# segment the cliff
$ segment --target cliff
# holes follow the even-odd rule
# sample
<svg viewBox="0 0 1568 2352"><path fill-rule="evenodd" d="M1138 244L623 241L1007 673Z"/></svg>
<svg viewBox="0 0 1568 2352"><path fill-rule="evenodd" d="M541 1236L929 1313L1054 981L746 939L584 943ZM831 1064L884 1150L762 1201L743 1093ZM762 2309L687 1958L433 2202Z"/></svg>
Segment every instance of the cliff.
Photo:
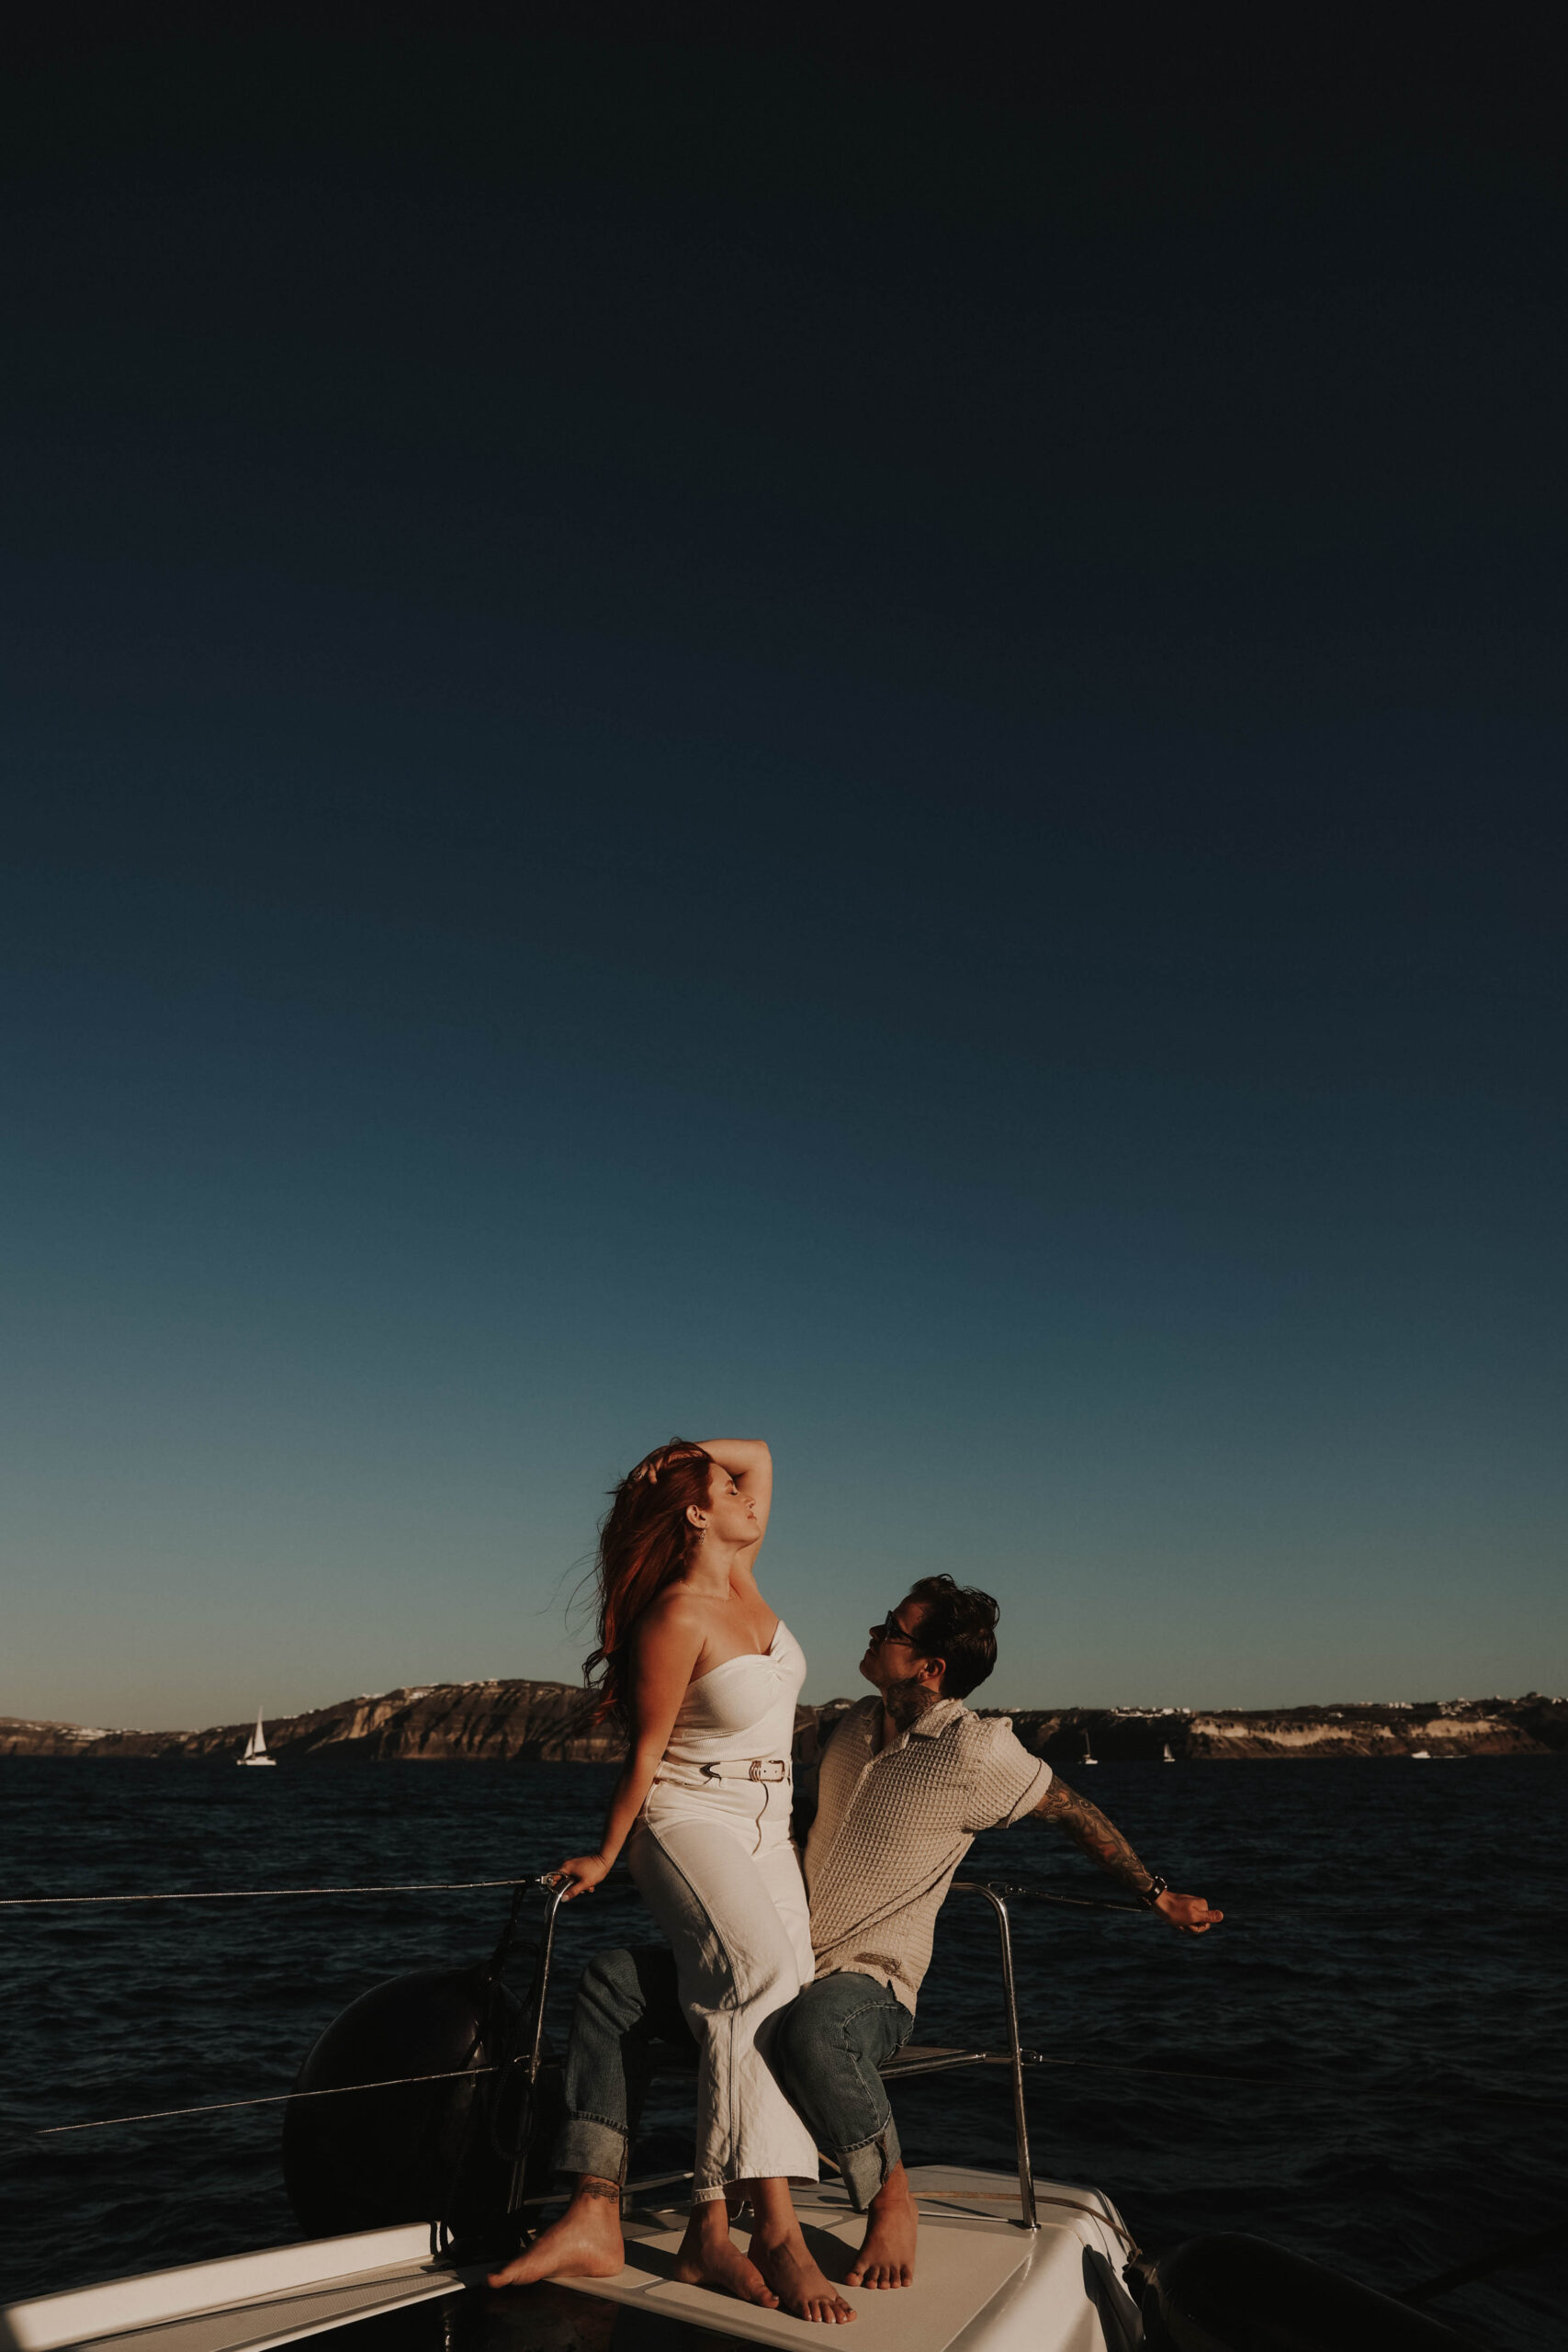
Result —
<svg viewBox="0 0 1568 2352"><path fill-rule="evenodd" d="M1026 1747L1066 1769L1081 1761L1086 1746L1102 1761L1160 1760L1166 1747L1180 1762L1245 1758L1442 1757L1568 1753L1568 1701L1530 1693L1520 1699L1351 1704L1252 1712L1070 1708L1007 1710ZM511 1679L407 1688L344 1701L305 1714L266 1721L266 1743L281 1765L359 1758L376 1761L614 1761L622 1750L616 1733L589 1722L589 1703L579 1686ZM0 1755L185 1760L236 1758L250 1733L249 1723L190 1732L141 1733L0 1717ZM849 1699L797 1711L795 1754L808 1762Z"/></svg>
<svg viewBox="0 0 1568 2352"><path fill-rule="evenodd" d="M1530 1693L1520 1699L1457 1700L1312 1706L1267 1711L1207 1711L1114 1709L1019 1710L1011 1716L1018 1735L1032 1750L1066 1768L1083 1759L1086 1740L1094 1758L1107 1761L1160 1759L1168 1746L1175 1761L1257 1758L1411 1757L1424 1751L1432 1758L1465 1756L1560 1753L1568 1750L1568 1701Z"/></svg>
<svg viewBox="0 0 1568 2352"><path fill-rule="evenodd" d="M589 1723L590 1703L580 1686L522 1679L403 1688L343 1701L304 1714L265 1721L265 1742L280 1766L308 1761L361 1758L377 1761L591 1761L613 1759L621 1752L617 1736ZM236 1758L253 1727L247 1723L190 1732L141 1733L0 1718L0 1754L163 1759Z"/></svg>

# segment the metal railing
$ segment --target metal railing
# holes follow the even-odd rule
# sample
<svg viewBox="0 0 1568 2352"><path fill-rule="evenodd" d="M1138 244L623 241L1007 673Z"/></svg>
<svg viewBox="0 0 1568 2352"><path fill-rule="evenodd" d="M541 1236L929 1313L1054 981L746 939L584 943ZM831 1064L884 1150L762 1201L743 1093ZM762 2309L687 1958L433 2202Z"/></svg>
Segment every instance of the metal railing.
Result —
<svg viewBox="0 0 1568 2352"><path fill-rule="evenodd" d="M979 1894L992 1905L998 1931L1004 2000L1009 2038L1008 2061L1010 2067L1021 2215L1024 2227L1032 2232L1039 2229L1024 2096L1024 2057L1020 2036L1010 1916L1004 1891L985 1881L954 1882L954 1891Z"/></svg>
<svg viewBox="0 0 1568 2352"><path fill-rule="evenodd" d="M1006 2065L1010 2075L1021 2215L1023 2227L1034 2233L1039 2225L1024 2092L1025 2067L1044 2063L1039 2053L1023 2049L1020 2030L1008 1896L1033 1896L1042 1891L1008 1883L953 1880L950 1892L979 1896L991 1906L998 1935L1007 2046L1003 2052L952 2046L907 2046L879 2069L886 2081L900 2081L974 2064ZM530 2109L544 2063L544 2026L560 1909L569 1890L559 1885L549 1889L537 1951L532 2006L525 2031L525 2050L513 2064L525 2070ZM526 2147L520 2147L513 2165L509 2211L522 2209ZM1134 1905L1099 1904L1094 1906L1143 1915ZM618 1878L604 1883L610 1892L623 1892L630 1883Z"/></svg>

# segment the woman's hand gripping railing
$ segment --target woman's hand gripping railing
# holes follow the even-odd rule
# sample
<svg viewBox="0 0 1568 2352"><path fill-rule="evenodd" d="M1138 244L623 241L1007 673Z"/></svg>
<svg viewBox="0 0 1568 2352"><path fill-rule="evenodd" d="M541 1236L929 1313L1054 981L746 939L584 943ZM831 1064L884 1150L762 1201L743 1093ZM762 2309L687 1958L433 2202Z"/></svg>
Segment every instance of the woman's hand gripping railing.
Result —
<svg viewBox="0 0 1568 2352"><path fill-rule="evenodd" d="M522 2074L520 2112L511 2153L513 2167L507 2211L516 2212L527 2202L542 2201L525 2198L525 2177L544 2048L544 2031L558 1922L561 1908L572 1892L572 1884L553 1871L520 1883L498 1962L513 1929L522 1895L528 1887L547 1890L547 1898L537 1951L530 2007L525 2018L519 2049L508 2071L514 2077ZM614 1894L635 1891L628 1872L617 1871L604 1883L603 1891Z"/></svg>
<svg viewBox="0 0 1568 2352"><path fill-rule="evenodd" d="M520 2031L502 2066L502 2079L491 2115L490 2131L493 2151L511 2166L507 2204L508 2212L520 2211L525 2200L525 2176L536 2120L537 2086L542 2064L544 2026L558 1916L567 1890L550 1874L536 1874L514 1882L513 1900L502 1935L485 1973L491 1986L500 1981L518 1929L525 1896L535 1890L544 1890L547 1899L541 1933L535 1953L534 1977ZM514 2097L515 2115L508 2127L502 2120Z"/></svg>

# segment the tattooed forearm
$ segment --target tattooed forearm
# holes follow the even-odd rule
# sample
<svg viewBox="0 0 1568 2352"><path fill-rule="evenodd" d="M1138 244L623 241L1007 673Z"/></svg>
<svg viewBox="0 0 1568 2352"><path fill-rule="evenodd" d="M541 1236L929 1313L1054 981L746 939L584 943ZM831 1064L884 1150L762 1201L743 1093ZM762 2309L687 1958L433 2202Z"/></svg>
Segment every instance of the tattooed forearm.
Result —
<svg viewBox="0 0 1568 2352"><path fill-rule="evenodd" d="M1120 1830L1091 1803L1058 1778L1055 1778L1035 1811L1035 1817L1057 1824L1100 1867L1134 1892L1141 1892L1149 1885L1151 1876Z"/></svg>

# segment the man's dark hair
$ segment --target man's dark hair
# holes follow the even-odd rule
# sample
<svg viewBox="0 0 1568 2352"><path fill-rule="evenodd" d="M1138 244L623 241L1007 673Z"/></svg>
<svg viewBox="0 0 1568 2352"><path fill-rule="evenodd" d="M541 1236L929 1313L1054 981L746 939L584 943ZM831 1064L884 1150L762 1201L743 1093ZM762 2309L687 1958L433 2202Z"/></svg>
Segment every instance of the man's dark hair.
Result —
<svg viewBox="0 0 1568 2352"><path fill-rule="evenodd" d="M1000 1611L995 1599L976 1588L960 1588L950 1575L939 1574L920 1578L910 1587L909 1598L922 1603L926 1612L919 1628L918 1647L921 1654L944 1659L942 1696L964 1698L991 1674L997 1659L996 1626Z"/></svg>

